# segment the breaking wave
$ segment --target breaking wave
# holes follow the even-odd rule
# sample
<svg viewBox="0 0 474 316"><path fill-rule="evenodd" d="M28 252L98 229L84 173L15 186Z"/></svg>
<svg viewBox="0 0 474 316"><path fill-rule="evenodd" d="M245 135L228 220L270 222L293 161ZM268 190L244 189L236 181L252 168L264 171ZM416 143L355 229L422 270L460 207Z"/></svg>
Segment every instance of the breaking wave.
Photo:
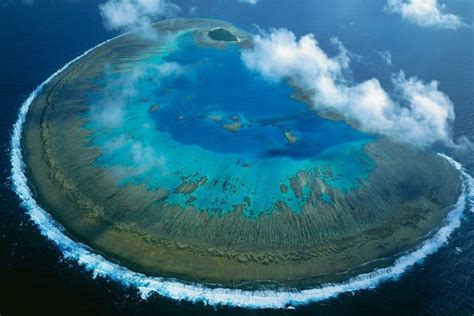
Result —
<svg viewBox="0 0 474 316"><path fill-rule="evenodd" d="M92 272L94 277L107 277L124 285L137 288L142 297L146 298L154 293L176 300L185 300L191 302L202 302L213 306L224 305L251 308L285 308L324 300L335 297L343 293L348 293L366 289L372 289L384 282L397 279L405 272L447 243L450 236L460 225L464 211L473 211L474 199L474 181L464 170L461 165L449 157L439 154L447 160L459 171L462 179L462 194L450 210L441 227L428 239L415 249L401 256L389 267L377 269L372 272L359 275L341 283L327 283L315 288L304 290L287 289L283 290L258 290L254 291L213 287L166 278L149 276L129 270L125 267L111 261L96 253L89 247L68 237L63 227L51 217L49 213L39 206L32 193L25 172L25 167L21 147L21 140L24 122L30 106L35 98L52 79L72 64L93 50L114 39L110 39L89 50L65 65L36 88L22 105L20 109L18 118L13 127L10 154L13 189L21 200L21 204L27 211L31 219L39 228L42 234L57 245L66 259L76 261L86 269Z"/></svg>

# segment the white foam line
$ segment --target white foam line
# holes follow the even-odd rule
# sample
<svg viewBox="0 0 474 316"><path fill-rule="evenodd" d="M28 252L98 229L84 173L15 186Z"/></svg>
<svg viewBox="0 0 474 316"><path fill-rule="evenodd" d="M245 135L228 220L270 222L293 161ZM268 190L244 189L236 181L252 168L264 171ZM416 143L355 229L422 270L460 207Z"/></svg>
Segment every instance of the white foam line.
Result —
<svg viewBox="0 0 474 316"><path fill-rule="evenodd" d="M64 232L64 228L57 222L42 208L37 203L28 184L21 148L21 140L23 127L29 107L34 99L51 80L74 62L86 55L93 50L114 39L102 43L87 51L64 66L36 88L22 105L20 109L18 118L13 127L11 146L12 181L14 190L22 201L22 205L27 211L32 220L39 228L41 233L57 245L62 252L64 257L76 261L93 273L94 277L107 277L124 285L137 288L144 299L153 293L177 300L184 300L192 302L201 302L211 305L225 305L252 308L285 308L324 300L335 297L343 293L353 292L366 289L373 289L383 282L397 279L405 272L447 243L451 233L460 226L464 210L472 210L474 202L473 180L463 169L460 164L442 154L460 173L462 178L462 193L457 202L449 212L441 228L414 250L398 258L391 266L356 276L344 282L325 284L319 287L305 290L267 290L253 291L234 289L208 287L200 284L185 283L178 280L147 276L130 270L101 256L85 245L69 238Z"/></svg>

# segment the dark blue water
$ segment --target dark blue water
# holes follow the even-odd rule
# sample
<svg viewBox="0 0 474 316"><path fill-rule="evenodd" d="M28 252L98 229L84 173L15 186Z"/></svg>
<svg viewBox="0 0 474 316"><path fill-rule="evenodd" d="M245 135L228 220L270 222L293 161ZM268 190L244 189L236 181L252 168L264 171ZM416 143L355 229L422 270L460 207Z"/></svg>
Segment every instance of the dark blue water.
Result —
<svg viewBox="0 0 474 316"><path fill-rule="evenodd" d="M474 311L474 289L472 285L474 266L474 223L472 217L466 217L462 226L451 239L450 244L407 274L397 282L386 284L377 289L303 307L295 311L252 311L224 308L215 309L199 305L175 302L155 297L143 303L134 292L105 280L95 280L74 263L63 262L57 249L40 235L27 219L14 193L9 190L8 139L19 105L34 87L65 63L89 48L113 35L103 30L97 8L97 1L78 1L37 1L32 9L16 3L3 9L3 1L0 5L0 141L2 151L0 158L0 285L0 314L5 315L199 315L219 314L238 315L270 315L274 314L333 315L472 315ZM299 33L314 32L325 48L329 49L329 38L337 34L351 51L361 56L360 61L353 64L354 76L357 80L373 76L386 81L392 72L402 68L410 75L416 75L426 80L435 79L441 81L441 89L450 96L456 107L457 118L454 128L457 135L474 135L474 112L473 43L472 34L465 30L453 32L425 30L401 22L399 18L380 13L383 1L304 1L262 0L261 7L251 7L225 1L188 1L182 12L190 5L198 5L198 14L207 17L222 17L250 30L255 22L263 26L285 26ZM446 1L450 9L472 25L474 8L472 1ZM378 60L376 50L391 50L394 66L388 66ZM465 160L467 166L473 161Z"/></svg>

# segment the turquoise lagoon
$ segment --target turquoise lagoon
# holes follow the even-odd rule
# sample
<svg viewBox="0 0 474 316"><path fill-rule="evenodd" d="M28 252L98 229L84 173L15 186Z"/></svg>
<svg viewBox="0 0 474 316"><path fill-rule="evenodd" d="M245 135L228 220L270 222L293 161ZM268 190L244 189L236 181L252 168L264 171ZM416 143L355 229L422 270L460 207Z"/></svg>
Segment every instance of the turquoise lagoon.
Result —
<svg viewBox="0 0 474 316"><path fill-rule="evenodd" d="M318 203L332 203L331 191L346 192L357 188L360 180L367 178L374 164L364 151L364 146L375 138L355 130L345 123L321 118L311 111L308 105L291 98L292 90L285 82L271 82L248 70L241 59L239 46L231 43L222 48L204 47L196 44L192 33L182 33L165 45L157 46L154 50L141 53L128 61L112 64L105 77L95 83L103 87L100 92L89 96L95 110L90 113L85 128L91 131L90 145L100 148L101 154L96 163L98 167L113 168L120 180L117 185L143 184L150 190L165 189L168 193L165 203L183 206L192 205L199 211L206 211L212 215L221 215L232 211L236 205L245 205L244 214L251 219L271 212L276 203L283 200L294 213L300 212L301 207L312 194L310 187L303 184L303 195L298 198L290 188L290 179L302 171L320 179L324 185L321 194L312 199ZM178 187L184 183L199 183L198 188L189 192L179 192ZM99 118L107 115L113 117L119 115L118 123L111 125L103 124ZM282 186L290 189L281 191ZM100 116L94 114L103 111Z"/></svg>

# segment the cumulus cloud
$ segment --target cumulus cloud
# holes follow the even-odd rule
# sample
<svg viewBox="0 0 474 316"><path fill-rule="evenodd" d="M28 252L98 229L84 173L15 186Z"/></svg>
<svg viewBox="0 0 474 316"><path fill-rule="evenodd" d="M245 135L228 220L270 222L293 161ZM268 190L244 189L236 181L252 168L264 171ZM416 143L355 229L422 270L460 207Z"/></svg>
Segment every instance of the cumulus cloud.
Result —
<svg viewBox="0 0 474 316"><path fill-rule="evenodd" d="M100 128L107 129L119 128L123 124L123 119L126 103L137 95L137 91L135 83L138 79L144 75L144 70L138 67L134 67L131 71L123 74L115 82L107 82L105 93L96 103L92 104L90 111L90 117L92 122ZM110 68L105 69L106 77L110 76L111 72Z"/></svg>
<svg viewBox="0 0 474 316"><path fill-rule="evenodd" d="M406 20L424 27L434 27L446 29L456 29L464 25L465 25L458 16L446 12L446 5L438 3L438 0L388 0L387 4L385 8L387 12L400 14Z"/></svg>
<svg viewBox="0 0 474 316"><path fill-rule="evenodd" d="M112 30L124 30L128 31L132 30L141 29L145 35L152 36L151 25L156 19L171 17L176 15L180 11L180 7L173 3L167 0L107 0L107 1L99 5L100 13L103 19L106 28Z"/></svg>
<svg viewBox="0 0 474 316"><path fill-rule="evenodd" d="M259 0L240 0L238 1L242 3L246 3L250 4L255 5L257 4Z"/></svg>
<svg viewBox="0 0 474 316"><path fill-rule="evenodd" d="M324 52L312 34L306 35L298 39L291 31L280 29L254 36L254 48L242 52L242 59L249 68L256 71L269 80L279 81L285 78L306 94L315 110L335 114L363 131L388 136L398 140L422 146L428 146L439 142L451 144L450 125L454 118L453 104L445 94L439 90L438 82L434 81L426 83L416 77L406 78L403 71L392 76L392 92L387 92L376 78L357 83L350 82L350 55L340 41L333 39L333 44L338 47L339 53L331 57Z"/></svg>
<svg viewBox="0 0 474 316"><path fill-rule="evenodd" d="M156 170L162 175L168 174L166 159L157 149L145 142L130 136L122 132L126 130L126 116L131 107L138 102L145 102L141 97L139 86L143 80L152 80L154 86L159 87L162 80L173 80L185 74L183 67L174 61L157 65L142 65L133 67L122 72L119 76L109 66L105 70L105 77L109 79L104 89L105 93L97 98L97 100L91 106L89 113L89 120L96 130L106 134L116 135L113 140L103 145L106 154L113 154L120 153L129 163L130 172L134 175L139 175L151 170ZM143 125L142 129L150 129L150 134L154 128L152 125Z"/></svg>
<svg viewBox="0 0 474 316"><path fill-rule="evenodd" d="M390 52L391 51L384 50L386 51L379 51L378 53L382 60L387 64L391 66L393 65L392 60L392 56Z"/></svg>
<svg viewBox="0 0 474 316"><path fill-rule="evenodd" d="M158 88L161 80L176 78L184 74L184 70L182 66L175 62L168 62L157 65L150 65L136 66L123 73L116 79L108 81L105 90L105 94L96 103L92 104L90 111L90 120L99 127L105 129L112 129L121 127L123 122L127 104L135 102L140 95L138 87L139 82L146 79L153 80ZM113 77L110 68L105 69L105 77Z"/></svg>
<svg viewBox="0 0 474 316"><path fill-rule="evenodd" d="M138 140L131 136L125 134L114 138L110 141L104 144L103 149L105 155L119 155L126 162L127 168L126 174L129 176L138 176L151 170L158 171L161 176L169 174L166 157L159 152L158 149L150 145L146 142ZM119 173L124 172L122 168L118 167L117 172Z"/></svg>
<svg viewBox="0 0 474 316"><path fill-rule="evenodd" d="M133 177L142 175L147 172L151 171L161 176L168 175L169 171L166 157L156 147L149 144L145 139L145 142L127 134L121 134L123 135L116 136L102 146L103 154L109 157L119 156L121 160L119 164L111 163L116 167L115 172L125 175L128 177L132 176ZM153 127L147 126L143 126L144 130L149 130L149 133L153 133Z"/></svg>

